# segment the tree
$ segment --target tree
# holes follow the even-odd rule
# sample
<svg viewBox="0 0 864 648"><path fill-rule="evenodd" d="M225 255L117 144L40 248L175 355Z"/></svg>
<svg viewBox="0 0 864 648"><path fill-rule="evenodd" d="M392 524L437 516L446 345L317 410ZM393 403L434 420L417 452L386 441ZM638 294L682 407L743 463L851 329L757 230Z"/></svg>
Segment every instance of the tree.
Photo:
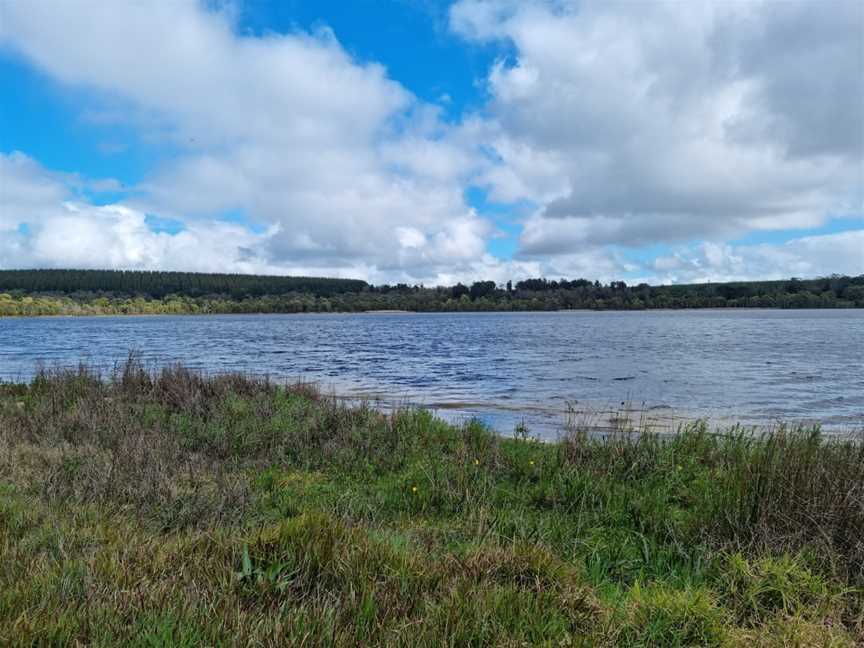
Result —
<svg viewBox="0 0 864 648"><path fill-rule="evenodd" d="M470 296L472 300L475 300L494 294L496 289L496 285L494 281L480 281L472 284L470 291Z"/></svg>
<svg viewBox="0 0 864 648"><path fill-rule="evenodd" d="M468 295L470 292L469 288L461 283L457 283L456 285L451 288L451 294L452 298L456 299L460 299L464 295Z"/></svg>

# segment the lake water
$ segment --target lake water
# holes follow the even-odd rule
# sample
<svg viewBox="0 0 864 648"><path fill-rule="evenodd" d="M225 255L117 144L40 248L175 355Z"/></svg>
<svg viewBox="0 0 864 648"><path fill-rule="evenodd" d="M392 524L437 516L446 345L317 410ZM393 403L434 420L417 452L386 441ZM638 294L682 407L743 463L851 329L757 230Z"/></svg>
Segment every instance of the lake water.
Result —
<svg viewBox="0 0 864 648"><path fill-rule="evenodd" d="M240 371L267 374L276 379L314 381L339 396L371 399L384 408L398 403L426 406L453 420L475 415L506 434L522 421L533 434L551 439L568 420L605 421L603 412L620 409L622 403L659 425L672 424L680 417L706 416L716 421L766 424L775 421L821 421L826 429L839 431L864 427L864 310L706 310L696 311L418 314L183 316L0 319L0 380L29 380L40 361L50 366L76 364L82 360L108 368L136 349L150 366L179 362L206 371Z"/></svg>

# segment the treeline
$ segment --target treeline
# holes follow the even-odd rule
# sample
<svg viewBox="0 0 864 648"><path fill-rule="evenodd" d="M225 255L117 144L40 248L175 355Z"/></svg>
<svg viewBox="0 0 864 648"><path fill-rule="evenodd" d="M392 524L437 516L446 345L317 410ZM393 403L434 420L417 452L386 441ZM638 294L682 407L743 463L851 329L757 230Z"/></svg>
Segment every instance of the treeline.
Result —
<svg viewBox="0 0 864 648"><path fill-rule="evenodd" d="M161 299L173 294L195 297L211 295L222 295L237 299L251 296L278 295L301 292L322 296L327 296L345 293L357 293L369 287L363 280L325 278L179 272L105 270L66 270L38 269L34 270L0 270L0 291L22 291L30 293L56 293L65 294L86 292L97 293L107 293Z"/></svg>
<svg viewBox="0 0 864 648"><path fill-rule="evenodd" d="M864 275L853 277L836 275L816 279L651 286L646 284L631 286L620 280L605 284L585 279L566 280L530 279L498 285L491 280L445 287L400 284L375 286L356 280L180 273L88 271L0 271L0 316L135 314L358 312L377 310L402 310L420 312L489 311L618 310L714 308L864 308ZM24 282L27 276L34 278L30 284ZM105 288L114 284L123 288Z"/></svg>

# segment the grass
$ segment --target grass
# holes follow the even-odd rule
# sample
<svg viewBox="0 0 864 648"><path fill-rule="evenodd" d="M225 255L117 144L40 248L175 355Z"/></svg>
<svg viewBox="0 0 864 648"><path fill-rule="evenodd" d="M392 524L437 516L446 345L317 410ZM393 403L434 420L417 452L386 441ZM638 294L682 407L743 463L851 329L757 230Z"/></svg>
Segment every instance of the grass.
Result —
<svg viewBox="0 0 864 648"><path fill-rule="evenodd" d="M104 378L89 369L43 372L27 385L0 385L0 645L188 646L235 645L356 646L525 646L855 646L864 641L864 450L860 439L823 437L817 429L729 430L717 435L697 421L666 437L627 427L601 439L576 428L555 444L499 437L475 422L457 428L416 409L385 415L364 407L346 408L305 385L283 386L243 375L203 376L179 367L148 373L134 359Z"/></svg>

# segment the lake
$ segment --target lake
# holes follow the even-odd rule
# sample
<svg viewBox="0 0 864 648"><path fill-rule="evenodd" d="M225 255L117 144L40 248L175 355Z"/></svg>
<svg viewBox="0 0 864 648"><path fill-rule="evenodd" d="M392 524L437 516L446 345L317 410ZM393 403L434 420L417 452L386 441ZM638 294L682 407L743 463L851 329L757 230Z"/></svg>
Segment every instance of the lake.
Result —
<svg viewBox="0 0 864 648"><path fill-rule="evenodd" d="M149 367L179 362L204 371L240 371L269 375L275 379L313 381L342 398L370 400L382 408L407 404L429 407L452 421L476 416L506 435L522 422L535 435L553 439L568 420L602 425L608 412L625 408L659 426L672 425L681 418L708 417L718 423L770 424L775 421L820 421L826 430L840 431L864 427L864 310L696 310L687 311L415 314L410 313L269 315L149 316L0 319L0 381L29 380L40 362L52 366L88 362L107 369L136 349Z"/></svg>

